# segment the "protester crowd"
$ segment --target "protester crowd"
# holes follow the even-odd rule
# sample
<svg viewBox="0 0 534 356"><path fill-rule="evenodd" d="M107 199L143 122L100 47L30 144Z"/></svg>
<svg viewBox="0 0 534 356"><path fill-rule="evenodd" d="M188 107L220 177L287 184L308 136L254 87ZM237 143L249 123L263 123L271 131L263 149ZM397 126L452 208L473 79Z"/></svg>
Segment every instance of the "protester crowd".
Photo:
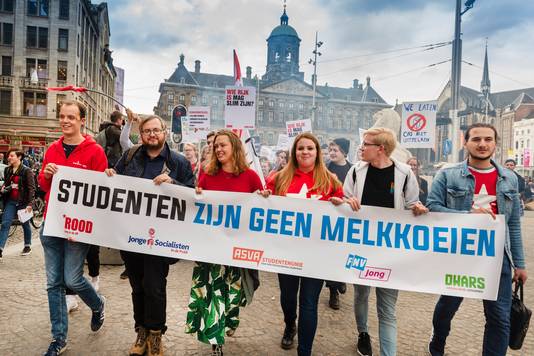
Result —
<svg viewBox="0 0 534 356"><path fill-rule="evenodd" d="M190 143L183 144L183 154L173 151L166 141L167 126L159 116L139 117L127 109L127 121L120 112L114 112L95 138L82 133L86 115L85 105L75 101L64 101L60 107L59 120L63 136L50 146L43 157L34 157L25 165L23 152L9 150L1 189L4 205L0 238L0 259L7 237L7 232L18 208L30 210L36 189L34 175L29 166L41 164L37 183L49 199L52 177L64 166L103 172L108 176L122 175L153 180L155 185L176 184L195 189L197 195L207 190L260 194L267 200L271 195L325 200L336 206L347 204L355 213L366 205L410 211L417 217L430 211L452 213L505 214L506 240L497 301L483 300L486 321L483 345L483 355L505 355L508 347L512 281L527 281L520 226L521 202L532 199L533 180L525 180L514 172L515 162L506 162L506 168L491 160L498 138L496 129L488 124L474 124L465 131L465 148L467 159L439 170L430 186L420 173L420 165L415 157L401 163L391 157L398 144L395 133L389 129L377 127L365 131L355 163L349 163L350 141L339 137L323 147L312 133L302 133L295 138L289 151L278 150L274 161L260 156L261 173L249 168L243 143L233 131L223 129L209 133L204 148ZM90 329L97 332L105 322L106 299L99 291L99 247L44 234L41 228L40 237L44 252L52 340L45 356L63 354L67 345L69 311L76 309L80 300L92 310ZM258 271L197 261L193 269L185 332L196 336L200 342L212 345L212 355L222 355L225 338L234 335L238 326L241 309L251 303L255 291L260 285ZM121 277L128 278L131 287L134 335L130 355L164 355L162 338L167 328L167 278L170 267L177 259L126 251L120 251L126 268ZM347 284L279 273L280 308L285 324L280 329L280 348L288 350L296 345L299 356L311 355L318 321L318 299L324 284L329 290L329 307L339 310L340 298L347 290ZM375 287L380 355L391 356L397 354L396 290ZM429 351L432 356L444 355L452 320L462 301L459 297L441 296L435 306ZM356 348L359 355L373 355L368 324L369 297L372 287L354 284L354 311L358 334ZM30 254L31 227L24 223L24 255ZM139 125L140 143L134 144L129 138L134 121ZM83 266L87 259L89 279L84 276Z"/></svg>

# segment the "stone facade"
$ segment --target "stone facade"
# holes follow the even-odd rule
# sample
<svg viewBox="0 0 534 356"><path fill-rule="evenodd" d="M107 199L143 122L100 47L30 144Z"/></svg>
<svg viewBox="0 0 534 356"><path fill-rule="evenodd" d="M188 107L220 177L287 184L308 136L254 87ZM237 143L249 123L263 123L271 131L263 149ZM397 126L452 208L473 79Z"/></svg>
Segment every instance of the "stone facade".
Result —
<svg viewBox="0 0 534 356"><path fill-rule="evenodd" d="M72 85L81 86L101 91L109 95L114 96L114 81L116 76L109 49L110 28L106 3L96 5L87 0L48 0L26 1L12 1L13 7L0 9L0 23L11 24L12 31L11 40L0 45L0 54L2 62L2 72L0 78L0 151L5 151L10 147L28 148L44 147L61 135L57 118L57 104L60 100L77 98L88 106L88 116L86 122L86 131L91 134L96 131L100 122L107 119L114 106L113 101L98 94L63 92L47 92L46 87ZM9 0L0 1L4 7Z"/></svg>
<svg viewBox="0 0 534 356"><path fill-rule="evenodd" d="M294 120L312 118L313 85L303 80L305 74L299 71L298 54L300 40L296 32L288 23L288 18L284 9L280 24L271 33L267 41L267 61L266 72L261 79L252 76L252 67L246 67L246 75L243 79L244 85L256 87L258 93L256 123L256 130L251 134L260 136L263 145L277 145L278 134L285 133L285 122ZM313 124L313 131L323 144L337 137L344 137L352 141L351 150L353 155L359 140L358 128L370 128L373 123L372 115L381 109L390 107L371 86L371 81L368 77L365 86L355 79L351 88L332 87L327 84L316 86L316 118ZM175 72L159 86L160 97L153 112L170 122L172 109L179 104L211 107L211 124L214 129L224 127L224 86L234 85L234 78L229 75L211 74L201 72L201 62L196 59L193 72L186 69L185 56L181 55Z"/></svg>

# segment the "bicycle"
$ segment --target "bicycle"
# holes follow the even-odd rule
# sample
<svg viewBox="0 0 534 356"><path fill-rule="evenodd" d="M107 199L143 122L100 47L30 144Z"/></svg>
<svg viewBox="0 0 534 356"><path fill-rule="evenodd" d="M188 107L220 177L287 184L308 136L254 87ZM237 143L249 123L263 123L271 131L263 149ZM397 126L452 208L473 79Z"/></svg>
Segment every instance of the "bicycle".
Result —
<svg viewBox="0 0 534 356"><path fill-rule="evenodd" d="M42 226L45 206L45 202L43 198L39 196L36 196L32 203L33 217L30 218L30 223L35 229L39 229ZM18 226L22 225L17 216L16 215L12 222L11 226L9 230L8 235L10 238L14 234ZM3 210L0 210L0 222L3 214Z"/></svg>

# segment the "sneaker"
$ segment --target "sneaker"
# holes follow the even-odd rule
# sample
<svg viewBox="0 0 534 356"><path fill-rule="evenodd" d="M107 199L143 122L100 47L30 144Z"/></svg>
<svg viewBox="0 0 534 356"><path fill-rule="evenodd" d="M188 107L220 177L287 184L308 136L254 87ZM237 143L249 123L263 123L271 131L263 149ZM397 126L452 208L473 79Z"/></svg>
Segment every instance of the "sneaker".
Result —
<svg viewBox="0 0 534 356"><path fill-rule="evenodd" d="M297 332L296 325L294 324L290 326L286 325L283 336L281 342L281 347L286 350L293 348L294 338Z"/></svg>
<svg viewBox="0 0 534 356"><path fill-rule="evenodd" d="M49 346L48 350L42 355L45 356L56 356L62 354L66 349L66 345L67 347L66 341L62 340L53 340Z"/></svg>
<svg viewBox="0 0 534 356"><path fill-rule="evenodd" d="M24 246L24 247L21 253L21 256L26 256L30 254L31 252L32 251L30 246Z"/></svg>
<svg viewBox="0 0 534 356"><path fill-rule="evenodd" d="M431 356L442 356L444 355L445 343L443 342L438 341L433 335L428 345L428 351Z"/></svg>
<svg viewBox="0 0 534 356"><path fill-rule="evenodd" d="M126 268L120 275L120 279L128 279L128 274Z"/></svg>
<svg viewBox="0 0 534 356"><path fill-rule="evenodd" d="M104 296L101 296L102 302L102 304L100 308L96 311L92 311L91 326L91 330L94 332L98 331L102 326L104 322L105 316L105 304L106 300Z"/></svg>
<svg viewBox="0 0 534 356"><path fill-rule="evenodd" d="M212 351L211 356L223 356L223 352L222 345L212 345Z"/></svg>
<svg viewBox="0 0 534 356"><path fill-rule="evenodd" d="M339 310L340 308L339 294L336 288L331 288L330 291L330 295L329 304L330 308L334 309L335 310Z"/></svg>
<svg viewBox="0 0 534 356"><path fill-rule="evenodd" d="M358 337L357 350L358 354L362 356L372 356L372 347L370 337L368 333L366 332L361 332Z"/></svg>
<svg viewBox="0 0 534 356"><path fill-rule="evenodd" d="M77 296L75 295L66 295L66 302L68 314L69 313L73 311L78 310L79 306Z"/></svg>
<svg viewBox="0 0 534 356"><path fill-rule="evenodd" d="M99 276L95 276L97 277L91 277L90 282L97 293L99 290Z"/></svg>

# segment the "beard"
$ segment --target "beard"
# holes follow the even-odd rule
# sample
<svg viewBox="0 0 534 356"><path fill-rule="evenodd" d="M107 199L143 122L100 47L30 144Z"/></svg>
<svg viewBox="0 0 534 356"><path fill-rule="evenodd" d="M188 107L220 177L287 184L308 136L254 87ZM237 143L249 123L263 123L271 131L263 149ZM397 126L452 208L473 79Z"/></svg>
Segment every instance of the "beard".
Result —
<svg viewBox="0 0 534 356"><path fill-rule="evenodd" d="M164 137L160 139L158 137L157 142L158 143L150 142L150 140L143 140L143 145L147 146L145 147L151 150L158 150L162 148L164 146L165 142L165 137Z"/></svg>

